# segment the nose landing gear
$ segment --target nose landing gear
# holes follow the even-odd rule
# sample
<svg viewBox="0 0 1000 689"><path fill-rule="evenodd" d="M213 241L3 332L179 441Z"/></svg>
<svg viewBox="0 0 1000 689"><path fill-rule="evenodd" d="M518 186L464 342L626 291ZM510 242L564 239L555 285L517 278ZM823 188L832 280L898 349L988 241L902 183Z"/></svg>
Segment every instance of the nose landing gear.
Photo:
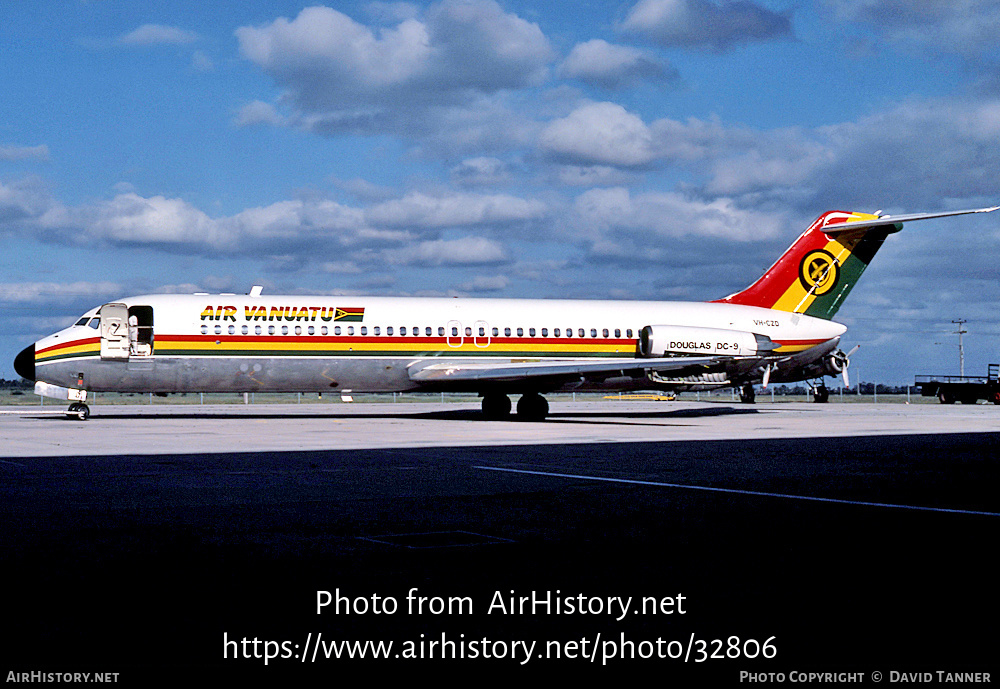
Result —
<svg viewBox="0 0 1000 689"><path fill-rule="evenodd" d="M66 413L67 418L71 419L75 418L82 421L86 421L89 417L90 413L89 406L84 403L78 402L74 402L69 407Z"/></svg>

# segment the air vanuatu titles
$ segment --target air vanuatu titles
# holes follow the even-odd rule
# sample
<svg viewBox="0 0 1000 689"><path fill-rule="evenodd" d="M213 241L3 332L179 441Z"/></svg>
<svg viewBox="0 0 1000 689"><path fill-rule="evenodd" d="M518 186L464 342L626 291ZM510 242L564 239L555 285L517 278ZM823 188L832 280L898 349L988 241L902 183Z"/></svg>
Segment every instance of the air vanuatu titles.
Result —
<svg viewBox="0 0 1000 689"><path fill-rule="evenodd" d="M612 596L588 596L582 593L571 595L561 595L561 591L532 591L530 595L517 596L515 591L511 590L508 596L499 590L494 592L487 614L515 615L572 615L577 614L614 615L617 621L621 621L629 614L687 614L684 605L687 597L680 593L675 596L659 597L645 596L632 607L634 597Z"/></svg>
<svg viewBox="0 0 1000 689"><path fill-rule="evenodd" d="M244 321L314 321L318 318L323 321L335 321L358 322L363 320L364 312L364 307L290 306L277 306L256 305L244 307ZM200 321L227 321L236 322L238 310L235 306L219 306L207 305L200 315Z"/></svg>

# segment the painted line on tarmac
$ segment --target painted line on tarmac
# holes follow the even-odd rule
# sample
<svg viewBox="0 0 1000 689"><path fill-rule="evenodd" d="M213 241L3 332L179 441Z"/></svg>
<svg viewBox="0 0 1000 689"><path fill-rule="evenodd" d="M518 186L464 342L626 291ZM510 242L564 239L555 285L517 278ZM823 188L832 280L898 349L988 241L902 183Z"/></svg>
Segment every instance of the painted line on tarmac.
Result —
<svg viewBox="0 0 1000 689"><path fill-rule="evenodd" d="M574 474L475 465L471 468L482 470L584 480L684 489L735 494L850 505L957 514L1000 517L1000 513L994 512L932 507L861 501L756 491L740 489L713 487L597 476Z"/></svg>

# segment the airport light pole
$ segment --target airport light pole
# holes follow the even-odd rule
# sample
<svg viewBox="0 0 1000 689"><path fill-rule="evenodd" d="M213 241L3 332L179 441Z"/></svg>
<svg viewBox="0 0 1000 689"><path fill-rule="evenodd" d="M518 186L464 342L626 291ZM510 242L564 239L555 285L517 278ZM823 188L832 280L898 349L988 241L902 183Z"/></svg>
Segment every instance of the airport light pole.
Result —
<svg viewBox="0 0 1000 689"><path fill-rule="evenodd" d="M960 370L960 377L964 377L964 358L963 335L969 331L963 329L963 325L968 321L964 319L958 319L951 322L958 325L958 329L956 332L959 338L958 343Z"/></svg>

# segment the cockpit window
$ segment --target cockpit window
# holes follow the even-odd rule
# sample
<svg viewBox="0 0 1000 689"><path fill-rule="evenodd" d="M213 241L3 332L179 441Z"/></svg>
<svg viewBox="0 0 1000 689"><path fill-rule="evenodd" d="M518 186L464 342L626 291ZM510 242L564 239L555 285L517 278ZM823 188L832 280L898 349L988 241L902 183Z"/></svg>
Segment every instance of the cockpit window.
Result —
<svg viewBox="0 0 1000 689"><path fill-rule="evenodd" d="M83 317L73 325L78 326L82 326L86 325L88 321L88 317Z"/></svg>
<svg viewBox="0 0 1000 689"><path fill-rule="evenodd" d="M100 325L100 317L94 317L89 320L88 326L93 329L98 329Z"/></svg>

